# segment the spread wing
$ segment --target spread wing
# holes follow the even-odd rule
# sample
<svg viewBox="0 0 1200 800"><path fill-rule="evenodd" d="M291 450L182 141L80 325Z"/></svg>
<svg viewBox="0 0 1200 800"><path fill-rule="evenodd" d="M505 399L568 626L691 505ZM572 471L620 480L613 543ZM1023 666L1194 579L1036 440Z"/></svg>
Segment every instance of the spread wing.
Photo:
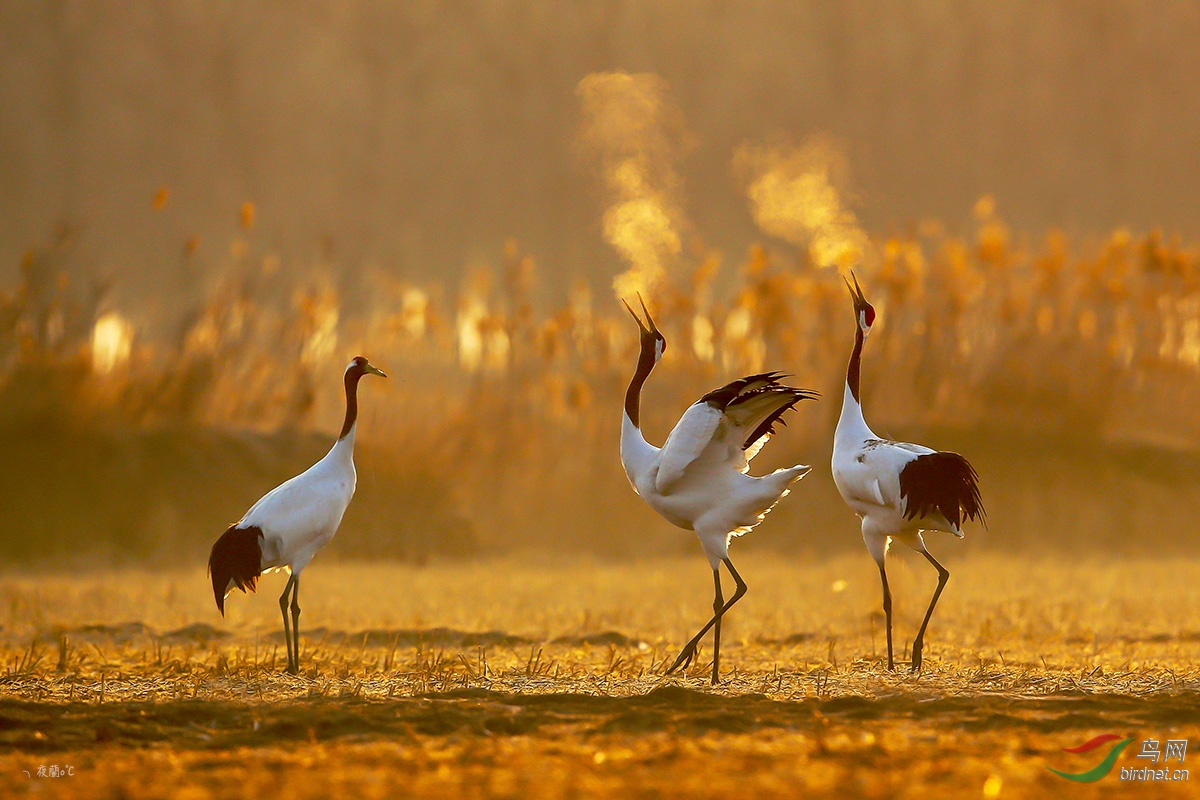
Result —
<svg viewBox="0 0 1200 800"><path fill-rule="evenodd" d="M683 476L688 467L702 454L712 441L722 421L723 413L702 399L688 408L672 431L662 449L656 483L659 493L666 494Z"/></svg>
<svg viewBox="0 0 1200 800"><path fill-rule="evenodd" d="M750 461L758 454L775 431L775 423L786 425L781 416L802 399L815 399L815 392L785 386L773 381L771 383L740 394L731 401L723 413L729 430L727 436L737 446L730 454L736 468L743 473L748 471Z"/></svg>
<svg viewBox="0 0 1200 800"><path fill-rule="evenodd" d="M778 382L779 373L765 373L745 377L711 392L689 408L669 437L663 449L656 484L660 493L666 494L683 476L689 466L702 457L714 458L743 473L748 470L749 462L763 447L783 414L801 400L815 398L816 392L784 386Z"/></svg>

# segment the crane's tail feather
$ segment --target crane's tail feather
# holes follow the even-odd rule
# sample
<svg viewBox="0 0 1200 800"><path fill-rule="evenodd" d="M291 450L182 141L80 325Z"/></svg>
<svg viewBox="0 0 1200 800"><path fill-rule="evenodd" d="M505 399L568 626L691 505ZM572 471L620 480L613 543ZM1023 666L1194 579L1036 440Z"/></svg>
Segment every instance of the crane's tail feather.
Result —
<svg viewBox="0 0 1200 800"><path fill-rule="evenodd" d="M211 576L215 601L220 612L224 617L224 599L235 586L243 591L255 591L257 582L262 573L262 548L263 532L259 527L251 526L243 528L233 525L226 530L214 545L210 554L208 569Z"/></svg>
<svg viewBox="0 0 1200 800"><path fill-rule="evenodd" d="M811 472L812 468L810 465L796 465L786 470L793 473L793 475L790 482L793 483L803 478Z"/></svg>
<svg viewBox="0 0 1200 800"><path fill-rule="evenodd" d="M978 520L986 525L986 516L979 489L977 473L967 460L958 453L943 451L922 455L907 464L900 474L900 494L907 502L904 517L909 520L928 515L935 511L940 513L961 536L961 524L968 520Z"/></svg>

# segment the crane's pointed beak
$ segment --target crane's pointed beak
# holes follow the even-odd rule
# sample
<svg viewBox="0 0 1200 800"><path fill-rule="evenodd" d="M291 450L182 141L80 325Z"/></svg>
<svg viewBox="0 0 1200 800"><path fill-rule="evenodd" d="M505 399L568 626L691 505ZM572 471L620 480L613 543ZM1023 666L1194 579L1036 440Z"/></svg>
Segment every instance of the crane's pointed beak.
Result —
<svg viewBox="0 0 1200 800"><path fill-rule="evenodd" d="M865 296L862 291L853 270L851 270L851 276L854 282L854 288L857 300L862 304L866 304Z"/></svg>
<svg viewBox="0 0 1200 800"><path fill-rule="evenodd" d="M385 378L389 377L383 371L373 365L368 364L365 369L365 373L373 374Z"/></svg>
<svg viewBox="0 0 1200 800"><path fill-rule="evenodd" d="M640 293L636 294L640 302L648 324L650 332L661 335L661 334L653 320Z"/></svg>
<svg viewBox="0 0 1200 800"><path fill-rule="evenodd" d="M638 325L640 331L644 333L649 332L641 320L625 300L621 299L622 303Z"/></svg>
<svg viewBox="0 0 1200 800"><path fill-rule="evenodd" d="M849 280L843 276L842 277L847 289L851 296L853 301L857 304L858 299L853 287L851 285Z"/></svg>

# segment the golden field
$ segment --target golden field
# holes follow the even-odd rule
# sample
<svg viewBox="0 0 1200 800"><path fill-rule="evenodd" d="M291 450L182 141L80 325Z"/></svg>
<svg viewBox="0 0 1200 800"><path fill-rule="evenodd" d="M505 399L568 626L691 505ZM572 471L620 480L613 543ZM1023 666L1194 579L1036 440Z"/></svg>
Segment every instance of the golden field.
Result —
<svg viewBox="0 0 1200 800"><path fill-rule="evenodd" d="M1156 232L1079 243L1053 231L1041 241L1010 231L985 197L964 233L932 223L865 243L876 256L856 270L882 319L864 354L864 407L879 433L966 453L979 471L990 527L931 545L953 574L927 637L925 673L885 672L878 577L826 467L854 324L838 269L756 247L724 274L717 253L687 255L648 298L672 348L646 387L644 426L655 443L695 397L739 374L778 367L824 396L798 410L755 463L755 473L802 461L816 469L733 554L751 590L725 621L724 684L708 687L705 654L687 677L662 673L711 608L711 578L691 536L668 530L630 490L617 459L619 407L635 356L635 325L603 290L576 281L556 306L531 257L509 242L498 263L451 287L365 270L338 284L332 265L285 265L246 230L198 299L181 302L182 324L167 326L72 281L70 241L30 252L16 287L0 297L0 449L11 468L0 486L6 572L0 580L0 795L79 797L899 797L1186 796L1172 784L1069 784L1046 770L1086 771L1099 757L1061 752L1099 734L1200 740L1200 572L1191 510L1200 498L1196 377L1200 368L1200 251ZM202 568L211 541L261 494L320 458L342 413L340 374L347 354L363 351L393 376L362 389L357 492L339 535L303 578L304 676L281 675L280 578L267 578L258 597L231 597L229 620L218 618ZM926 564L899 557L891 568L901 660L936 582ZM41 768L74 768L69 778L25 778ZM1134 745L1118 763L1139 767Z"/></svg>
<svg viewBox="0 0 1200 800"><path fill-rule="evenodd" d="M1196 90L1185 80L1196 13L1022 2L978 14L931 1L881 15L841 4L787 4L791 12L665 3L312 4L311 8L66 3L2 11L0 215L0 798L679 797L1166 797L1195 795L1191 783L1068 782L1049 771L1086 772L1108 751L1063 752L1105 733L1138 743L1112 755L1121 769L1138 768L1141 740L1200 740L1200 252L1194 215ZM695 398L744 375L775 370L821 397L788 413L752 473L809 463L814 470L732 554L750 593L724 620L723 684L708 685L708 643L687 675L663 672L710 611L712 582L693 536L671 530L631 491L618 456L623 401L640 345L623 303L640 299L670 344L643 391L641 421L648 441L659 445ZM862 407L877 435L965 454L977 472L988 523L930 543L953 575L928 632L922 674L903 668L936 579L928 564L900 552L890 566L900 670L887 671L879 579L828 468L856 324L845 281L853 274L879 315L862 360ZM390 375L362 384L356 438L357 489L337 535L302 578L303 673L284 675L277 574L218 616L204 568L213 540L261 496L323 456L345 414L343 371L359 353Z"/></svg>
<svg viewBox="0 0 1200 800"><path fill-rule="evenodd" d="M1200 738L1200 562L1102 558L1071 562L980 553L956 557L953 542L936 543L953 575L930 628L923 674L883 670L877 575L865 553L810 560L756 552L734 557L751 590L726 619L721 687L707 685L708 645L688 676L664 676L664 664L706 617L710 581L702 558L570 563L534 556L422 567L317 560L301 587L304 675L281 675L278 577L264 579L259 596L229 598L229 620L217 617L201 570L3 578L3 680L0 691L0 789L5 796L106 797L559 797L773 796L962 797L1115 796L1124 789L1142 797L1190 796L1169 784L1122 785L1115 772L1095 784L1068 784L1046 770L1083 771L1100 759L1060 752L1105 731L1136 738L1117 764L1141 767L1133 752L1143 738ZM902 556L891 561L898 648L907 646L935 582L924 564ZM26 779L22 770L73 765L71 777Z"/></svg>

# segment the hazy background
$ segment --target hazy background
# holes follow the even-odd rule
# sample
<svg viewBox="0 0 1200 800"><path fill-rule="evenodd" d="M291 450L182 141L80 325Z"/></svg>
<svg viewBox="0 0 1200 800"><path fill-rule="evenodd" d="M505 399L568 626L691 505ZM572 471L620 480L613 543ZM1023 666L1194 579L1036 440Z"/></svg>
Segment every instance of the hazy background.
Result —
<svg viewBox="0 0 1200 800"><path fill-rule="evenodd" d="M340 369L360 350L395 378L363 385L359 492L332 554L421 558L529 548L616 556L695 549L689 534L673 531L630 493L616 455L620 397L635 359L633 329L612 291L647 290L673 346L647 388L647 430L656 441L695 396L750 369L781 368L827 396L802 408L763 456L763 469L802 460L818 467L746 545L797 554L858 544L856 522L835 495L826 465L853 323L836 269L857 266L885 320L865 355L867 414L880 432L965 451L980 469L992 527L964 547L1194 552L1199 447L1200 277L1195 193L1200 178L1200 9L1178 3L531 3L0 3L0 421L4 425L0 541L11 564L202 560L213 538L263 492L320 456L341 419Z"/></svg>
<svg viewBox="0 0 1200 800"><path fill-rule="evenodd" d="M580 112L574 88L588 73L613 70L658 73L669 85L693 140L679 163L688 211L705 243L738 254L758 236L731 174L730 154L745 139L828 132L842 142L851 167L856 208L869 229L884 230L929 217L959 223L980 194L991 193L1016 228L1039 232L1052 225L1083 233L1156 226L1200 236L1194 202L1200 159L1200 8L1173 2L838 3L610 2L348 2L333 3L217 2L4 2L0 14L0 200L0 262L10 275L22 253L65 221L86 231L80 245L90 265L148 286L170 285L184 240L198 237L197 259L207 268L221 261L244 200L258 206L257 236L283 258L307 258L328 249L347 265L374 261L415 276L445 276L493 254L512 235L556 274L594 276L612 270L616 256L599 237L597 188L572 151ZM155 216L149 201L160 186L170 187L170 204Z"/></svg>

